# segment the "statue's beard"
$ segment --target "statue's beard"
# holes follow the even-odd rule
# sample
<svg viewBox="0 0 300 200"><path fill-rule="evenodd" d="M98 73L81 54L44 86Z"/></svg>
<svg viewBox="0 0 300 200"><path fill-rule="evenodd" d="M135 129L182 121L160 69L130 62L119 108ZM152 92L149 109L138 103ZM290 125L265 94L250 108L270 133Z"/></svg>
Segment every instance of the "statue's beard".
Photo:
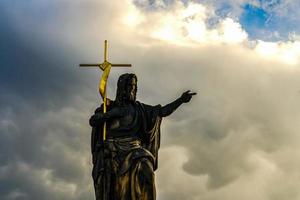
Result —
<svg viewBox="0 0 300 200"><path fill-rule="evenodd" d="M130 102L134 102L136 99L136 94L133 90L133 92L130 92L128 95L128 99Z"/></svg>
<svg viewBox="0 0 300 200"><path fill-rule="evenodd" d="M116 98L116 101L122 104L122 103L131 102L135 102L136 100L136 91L132 90L134 91L127 91L127 92L122 94L121 91L120 93L118 89L117 94L118 94Z"/></svg>

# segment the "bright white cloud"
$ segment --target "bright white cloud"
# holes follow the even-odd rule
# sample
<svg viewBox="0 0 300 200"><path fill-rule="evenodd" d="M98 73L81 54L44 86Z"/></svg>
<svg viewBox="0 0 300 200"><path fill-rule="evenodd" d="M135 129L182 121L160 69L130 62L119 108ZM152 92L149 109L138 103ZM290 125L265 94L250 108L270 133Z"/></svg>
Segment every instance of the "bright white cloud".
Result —
<svg viewBox="0 0 300 200"><path fill-rule="evenodd" d="M132 4L125 15L133 17L129 18L125 17L130 25L131 28L134 27L134 31L143 37L147 37L169 43L179 45L187 45L192 46L196 45L235 44L243 45L252 44L251 46L259 56L263 57L270 60L275 60L292 65L295 65L299 63L300 54L299 49L299 42L295 41L298 37L293 37L294 41L280 42L250 41L246 32L238 22L232 18L228 17L221 19L215 28L209 28L206 21L211 17L215 15L215 11L213 7L209 7L199 3L191 2L185 5L180 1L176 1L169 9L158 9L154 11L142 12L138 8L132 9ZM250 3L255 4L252 0ZM244 1L240 3L245 3Z"/></svg>
<svg viewBox="0 0 300 200"><path fill-rule="evenodd" d="M214 10L198 3L190 3L185 5L180 1L175 1L175 2L170 9L166 9L149 12L139 13L135 10L129 10L127 16L134 16L134 19L139 19L139 23L134 23L135 27L139 34L161 40L167 41L174 44L183 45L191 45L195 43L239 43L247 39L247 35L238 23L231 18L227 18L221 21L216 29L209 29L206 23L207 23L208 18L214 15ZM128 19L126 16L127 22L133 25L131 17Z"/></svg>
<svg viewBox="0 0 300 200"><path fill-rule="evenodd" d="M261 55L266 58L270 60L278 60L291 65L295 65L299 63L300 55L300 43L299 41L287 42L270 42L258 41L257 46L256 44L255 51L256 51Z"/></svg>

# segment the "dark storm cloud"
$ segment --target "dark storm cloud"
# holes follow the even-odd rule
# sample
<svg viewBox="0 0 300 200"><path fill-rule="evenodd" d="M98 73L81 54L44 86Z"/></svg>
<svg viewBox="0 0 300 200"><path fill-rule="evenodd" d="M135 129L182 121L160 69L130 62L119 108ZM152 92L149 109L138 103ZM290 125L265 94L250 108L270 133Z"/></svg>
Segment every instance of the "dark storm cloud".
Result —
<svg viewBox="0 0 300 200"><path fill-rule="evenodd" d="M1 64L1 72L0 76L1 86L1 94L5 96L14 95L24 98L33 102L41 107L46 104L58 105L64 101L61 100L70 98L75 92L83 89L79 86L84 82L83 77L86 72L82 72L77 68L78 64L76 58L76 52L65 51L71 47L57 41L57 43L51 43L51 38L47 39L47 37L43 38L32 37L32 35L27 33L17 24L15 24L13 8L8 8L6 9L2 7L1 18L1 52L0 56ZM42 20L38 20L31 23L37 23L44 24ZM30 14L30 8L28 8L26 14ZM35 24L36 28L42 26L38 24ZM41 30L37 30L33 32L38 32Z"/></svg>
<svg viewBox="0 0 300 200"><path fill-rule="evenodd" d="M1 118L0 125L1 136L0 141L0 199L92 199L92 194L89 176L84 176L85 169L90 172L85 166L89 166L89 151L88 147L89 139L89 131L82 128L81 123L87 124L86 108L83 99L90 98L89 92L91 88L88 79L89 72L78 68L80 58L75 50L71 50L72 46L62 42L60 38L52 34L46 35L45 28L47 23L54 31L60 29L60 24L48 21L55 16L63 16L64 10L57 10L59 3L52 4L48 3L51 7L43 8L42 4L32 2L16 4L16 2L2 2L0 8L0 37L1 43L0 58L1 62L0 85L1 96L0 101ZM78 115L73 113L82 112Z"/></svg>

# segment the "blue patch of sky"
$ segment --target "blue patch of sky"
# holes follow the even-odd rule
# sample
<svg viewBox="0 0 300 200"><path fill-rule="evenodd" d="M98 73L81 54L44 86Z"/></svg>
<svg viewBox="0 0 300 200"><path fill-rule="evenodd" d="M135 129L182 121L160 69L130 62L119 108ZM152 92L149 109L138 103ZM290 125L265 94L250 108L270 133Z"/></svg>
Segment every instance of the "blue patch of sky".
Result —
<svg viewBox="0 0 300 200"><path fill-rule="evenodd" d="M263 40L273 38L269 36L272 35L273 29L272 31L271 17L270 13L266 12L263 8L254 6L254 5L247 4L243 6L244 11L241 15L239 19L240 22L245 30L248 34L250 38L255 39L265 39Z"/></svg>
<svg viewBox="0 0 300 200"><path fill-rule="evenodd" d="M288 40L290 33L300 34L300 18L300 14L297 14L300 7L300 2L287 5L283 0L257 0L258 4L246 3L241 6L242 11L237 17L234 11L233 5L231 1L197 0L195 2L206 4L209 4L215 7L215 15L207 19L207 24L208 28L213 28L218 25L219 22L226 17L230 17L236 20L241 24L243 28L248 34L250 39L258 39L268 41ZM133 0L136 6L145 11L154 11L171 9L175 1L176 0ZM277 10L282 9L282 5L290 6L288 8L284 7L284 8L289 10L279 16ZM192 1L188 0L180 0L186 5ZM293 18L289 15L295 16Z"/></svg>
<svg viewBox="0 0 300 200"><path fill-rule="evenodd" d="M225 2L222 3L218 6L215 11L215 15L207 19L206 23L207 23L208 28L213 28L217 25L218 25L221 19L228 17L231 15L232 7L231 5Z"/></svg>
<svg viewBox="0 0 300 200"><path fill-rule="evenodd" d="M291 33L299 33L300 29L296 24L299 24L300 20L296 20L290 17L288 12L282 15L278 15L278 9L282 9L280 0L259 0L259 5L255 6L256 5L247 4L243 5L243 13L239 16L239 20L241 24L248 34L251 39L258 39L268 41L277 41L288 40Z"/></svg>
<svg viewBox="0 0 300 200"><path fill-rule="evenodd" d="M288 40L291 33L300 34L300 26L297 25L300 24L300 14L297 14L300 7L300 2L287 3L282 0L258 0L256 5L250 2L241 5L242 12L238 15L234 10L234 4L230 1L215 1L197 0L201 3L213 5L215 8L215 14L217 15L212 17L207 20L207 24L209 28L213 28L214 26L218 25L219 21L226 17L230 17L236 20L241 24L243 28L248 34L250 39L258 39L266 41L284 41ZM283 13L281 9L285 9Z"/></svg>
<svg viewBox="0 0 300 200"><path fill-rule="evenodd" d="M260 0L258 1L261 7L265 9L269 9L268 10L276 7L282 3L282 0Z"/></svg>
<svg viewBox="0 0 300 200"><path fill-rule="evenodd" d="M252 5L246 4L244 7L244 11L240 17L240 21L245 25L246 31L247 29L251 30L253 28L264 28L267 26L267 22L270 18L271 17L269 13L268 13L263 9Z"/></svg>

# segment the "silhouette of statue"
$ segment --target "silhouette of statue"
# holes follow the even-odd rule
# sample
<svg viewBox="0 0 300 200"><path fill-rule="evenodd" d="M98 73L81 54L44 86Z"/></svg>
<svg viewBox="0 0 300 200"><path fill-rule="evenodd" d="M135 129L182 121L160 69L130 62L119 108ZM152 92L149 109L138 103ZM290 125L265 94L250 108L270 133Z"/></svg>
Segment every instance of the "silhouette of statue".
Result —
<svg viewBox="0 0 300 200"><path fill-rule="evenodd" d="M91 147L93 160L93 168L92 175L94 182L95 192L97 200L155 200L156 196L154 172L157 169L158 151L160 144L160 126L162 118L167 116L174 112L181 104L189 102L194 94L189 91L184 92L180 97L171 103L164 106L159 105L153 106L144 104L136 101L137 83L137 78L135 74L124 74L119 77L115 101L108 101L107 112L103 113L103 105L95 110L95 114L91 117L89 122L92 127ZM103 142L103 125L106 121L107 129L107 139Z"/></svg>

